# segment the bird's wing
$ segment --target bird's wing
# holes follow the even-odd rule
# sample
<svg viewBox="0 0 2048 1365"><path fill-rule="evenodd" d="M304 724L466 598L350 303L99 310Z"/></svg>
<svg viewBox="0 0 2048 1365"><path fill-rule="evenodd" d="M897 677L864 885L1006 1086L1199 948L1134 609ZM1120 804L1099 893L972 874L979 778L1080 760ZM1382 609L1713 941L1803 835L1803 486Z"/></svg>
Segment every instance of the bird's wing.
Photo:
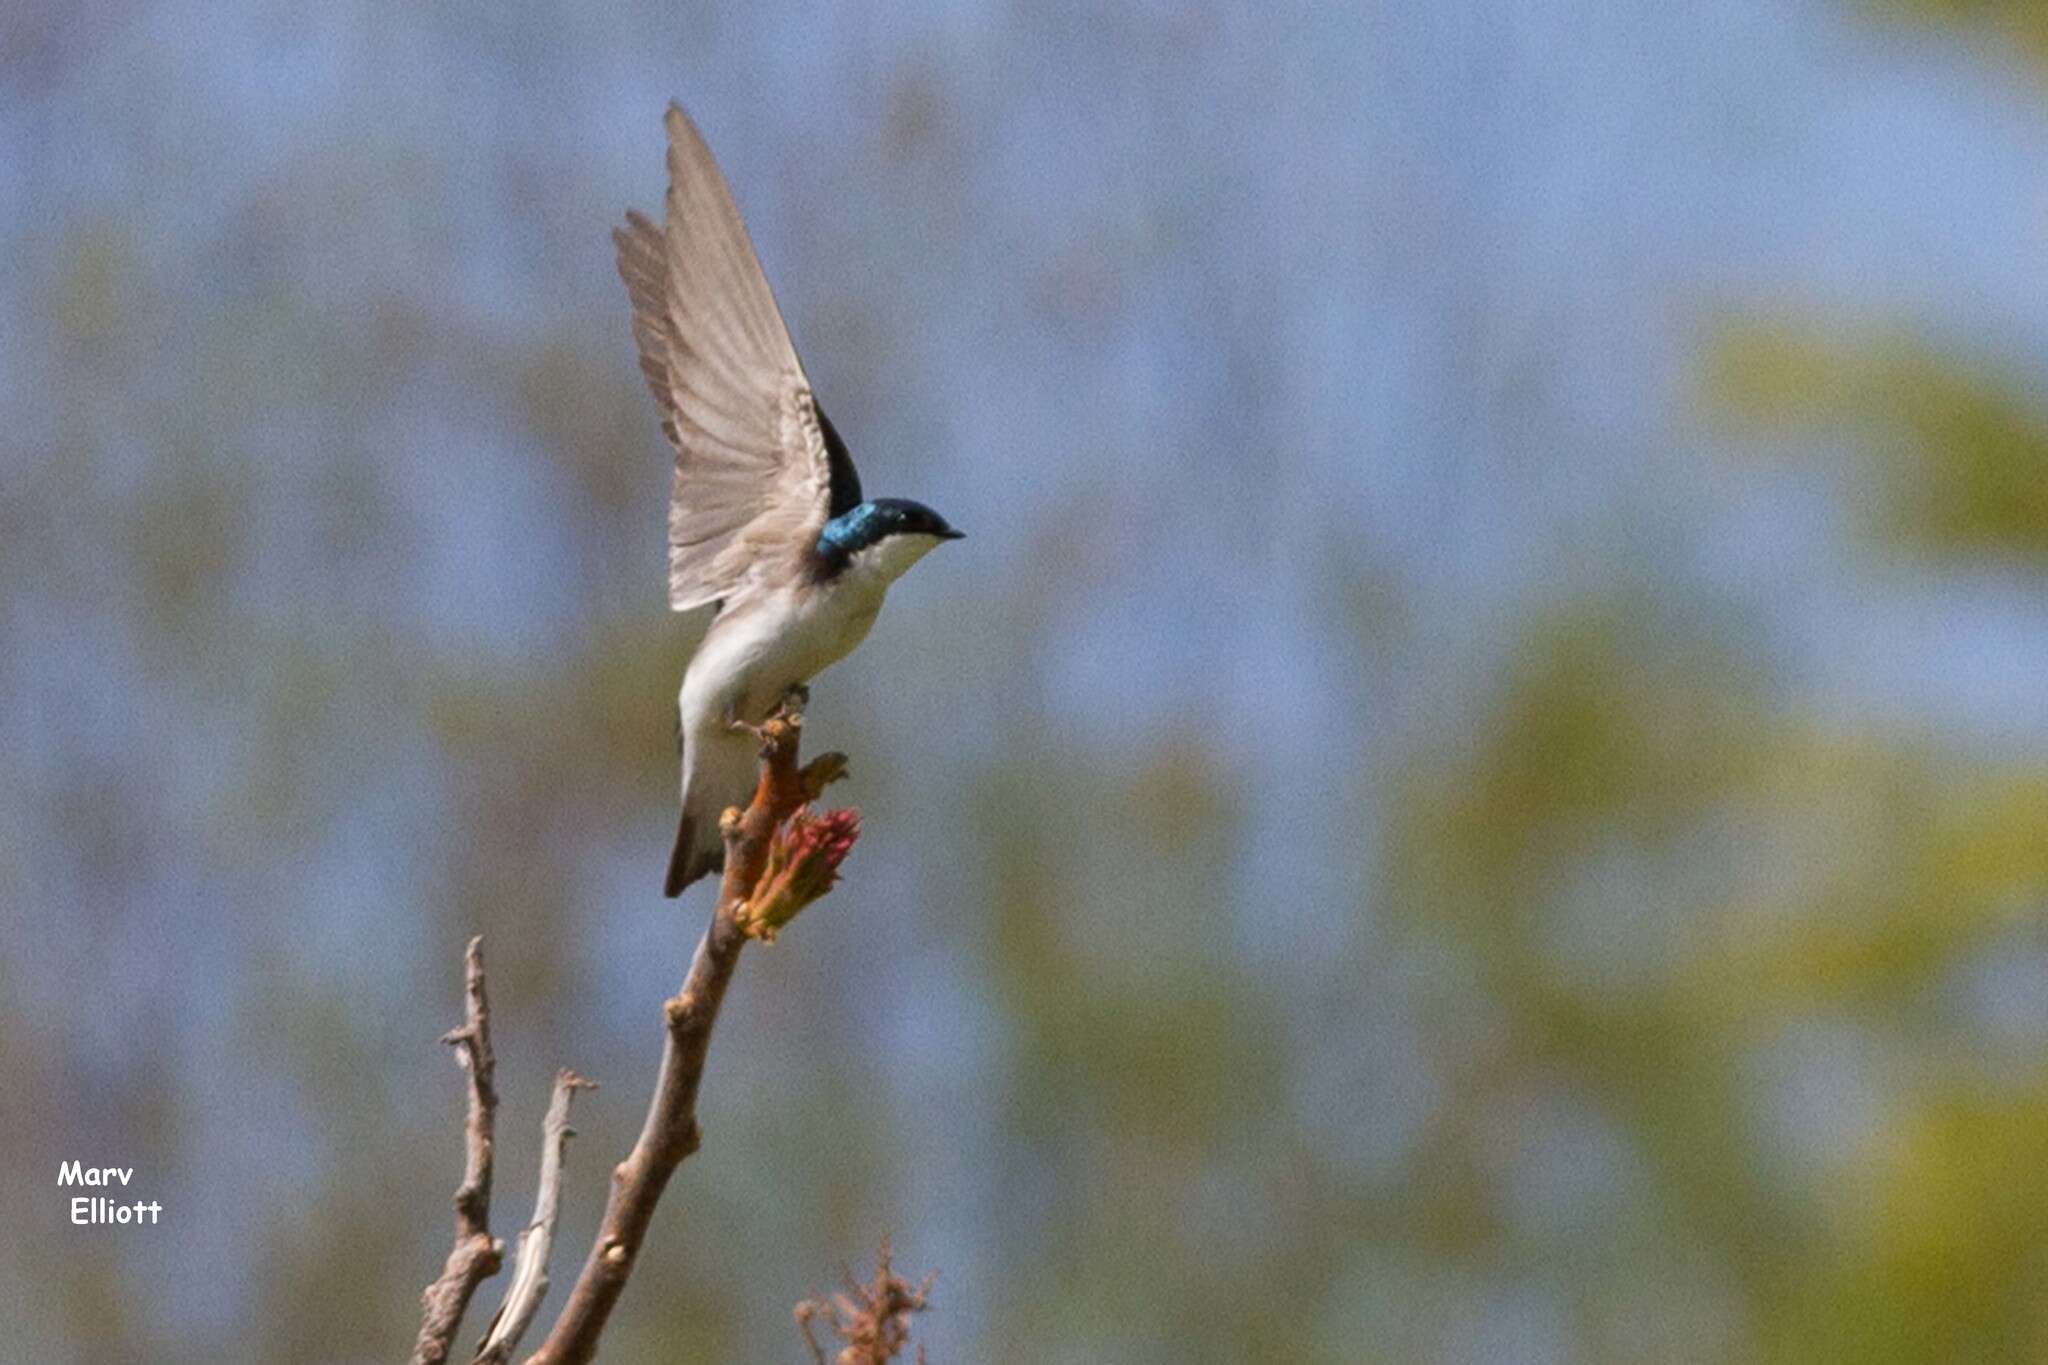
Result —
<svg viewBox="0 0 2048 1365"><path fill-rule="evenodd" d="M664 227L635 212L614 232L619 272L630 294L641 367L663 413L663 430L677 451L669 518L669 597L678 612L735 594L753 573L771 571L809 548L830 512L836 466L852 467L820 412L731 194L702 136L686 113L673 103L667 112L669 188Z"/></svg>

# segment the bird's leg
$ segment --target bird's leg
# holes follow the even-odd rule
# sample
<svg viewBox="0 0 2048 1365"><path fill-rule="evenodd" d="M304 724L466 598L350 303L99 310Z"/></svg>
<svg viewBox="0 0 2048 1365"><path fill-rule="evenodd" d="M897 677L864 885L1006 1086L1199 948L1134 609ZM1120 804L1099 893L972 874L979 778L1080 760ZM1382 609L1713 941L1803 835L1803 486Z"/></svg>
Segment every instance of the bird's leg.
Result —
<svg viewBox="0 0 2048 1365"><path fill-rule="evenodd" d="M763 726L747 721L739 712L739 701L735 700L725 708L723 717L726 728L730 731L750 735L758 742L764 739Z"/></svg>
<svg viewBox="0 0 2048 1365"><path fill-rule="evenodd" d="M758 725L744 720L738 712L736 702L725 711L725 720L729 729L748 734L764 746L802 725L803 711L810 699L809 688L799 681L790 685L784 692L777 707ZM843 753L828 752L813 759L795 773L802 786L802 801L816 801L827 785L847 776L847 760Z"/></svg>
<svg viewBox="0 0 2048 1365"><path fill-rule="evenodd" d="M784 691L777 705L758 723L746 720L740 709L745 698L737 698L726 706L722 717L728 730L749 735L759 743L765 744L782 728L794 729L802 725L804 707L809 703L809 689L804 683L794 683Z"/></svg>
<svg viewBox="0 0 2048 1365"><path fill-rule="evenodd" d="M737 698L725 708L723 719L729 730L750 734L758 740L763 737L763 727L768 721L780 717L800 725L803 711L810 701L809 689L804 683L794 683L784 691L776 708L770 711L761 723L750 722L744 719L739 709L743 698Z"/></svg>

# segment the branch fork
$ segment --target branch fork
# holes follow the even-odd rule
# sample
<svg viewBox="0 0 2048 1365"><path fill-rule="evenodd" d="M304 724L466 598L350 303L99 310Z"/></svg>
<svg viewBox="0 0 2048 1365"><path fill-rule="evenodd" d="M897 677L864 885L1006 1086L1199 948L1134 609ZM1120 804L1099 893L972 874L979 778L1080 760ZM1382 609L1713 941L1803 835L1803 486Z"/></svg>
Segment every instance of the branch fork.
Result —
<svg viewBox="0 0 2048 1365"><path fill-rule="evenodd" d="M502 1267L504 1245L489 1233L489 1207L494 1161L494 1133L497 1104L488 999L480 937L473 937L465 951L466 1022L443 1037L442 1042L457 1048L457 1060L470 1077L464 1177L455 1194L456 1234L442 1274L422 1295L422 1323L412 1357L413 1365L444 1365L450 1358L463 1315L481 1282ZM473 1360L474 1365L504 1365L538 1309L547 1286L546 1270L559 1204L559 1188L567 1141L574 1133L568 1126L569 1104L575 1093L595 1084L566 1069L558 1074L544 1126L544 1142L534 1219L522 1234L513 1281Z"/></svg>
<svg viewBox="0 0 2048 1365"><path fill-rule="evenodd" d="M594 1358L600 1336L637 1258L659 1199L672 1173L701 1143L695 1108L712 1031L741 950L751 938L770 943L795 915L829 891L860 832L858 811L811 811L827 786L847 774L844 754L827 753L799 767L803 694L798 688L763 723L744 726L759 743L761 774L748 806L723 812L725 868L715 909L678 992L664 1004L665 1041L660 1071L640 1134L625 1159L614 1168L600 1230L559 1317L528 1365L579 1365ZM476 1285L500 1267L504 1248L487 1231L493 1130L496 1103L480 942L472 939L467 956L468 1007L465 1024L447 1036L471 1076L466 1173L456 1198L456 1239L443 1274L426 1292L414 1365L443 1365ZM547 1265L555 1227L570 1100L590 1083L565 1070L558 1075L546 1122L541 1171L533 1220L522 1234L512 1283L477 1352L476 1365L504 1365L532 1321L548 1288Z"/></svg>
<svg viewBox="0 0 2048 1365"><path fill-rule="evenodd" d="M712 920L698 944L680 990L663 1005L666 1034L660 1072L640 1135L628 1155L614 1170L606 1210L592 1250L553 1329L527 1365L581 1365L594 1357L598 1339L637 1259L658 1200L677 1165L697 1150L702 1138L695 1110L713 1027L740 954L752 934L746 909L768 869L773 845L787 822L847 770L844 755L826 753L802 768L797 761L802 729L802 695L794 691L763 723L745 726L759 744L761 773L749 805L723 813L724 871Z"/></svg>

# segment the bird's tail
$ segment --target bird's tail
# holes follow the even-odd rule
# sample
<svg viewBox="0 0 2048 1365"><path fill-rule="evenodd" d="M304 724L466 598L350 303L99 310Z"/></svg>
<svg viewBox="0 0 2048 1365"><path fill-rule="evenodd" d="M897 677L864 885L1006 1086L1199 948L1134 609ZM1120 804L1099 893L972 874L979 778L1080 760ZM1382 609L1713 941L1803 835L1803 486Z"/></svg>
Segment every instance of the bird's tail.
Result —
<svg viewBox="0 0 2048 1365"><path fill-rule="evenodd" d="M722 869L724 852L721 818L727 806L746 806L756 784L756 745L748 738L717 727L686 737L680 798L680 816L663 891L672 898L699 878Z"/></svg>
<svg viewBox="0 0 2048 1365"><path fill-rule="evenodd" d="M697 833L698 818L685 806L679 818L678 827L664 885L664 896L675 899L689 886L704 875L722 870L723 856L722 842L700 843Z"/></svg>

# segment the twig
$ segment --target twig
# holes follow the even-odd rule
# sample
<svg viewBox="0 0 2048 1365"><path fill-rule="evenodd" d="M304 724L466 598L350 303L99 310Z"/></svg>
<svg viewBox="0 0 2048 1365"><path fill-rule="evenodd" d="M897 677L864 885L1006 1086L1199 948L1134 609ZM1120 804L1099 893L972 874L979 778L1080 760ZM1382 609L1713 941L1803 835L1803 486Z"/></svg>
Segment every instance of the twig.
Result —
<svg viewBox="0 0 2048 1365"><path fill-rule="evenodd" d="M457 1048L457 1060L469 1074L470 1084L466 1123L466 1159L463 1179L454 1197L455 1237L442 1273L422 1294L422 1323L412 1358L413 1365L441 1365L448 1360L464 1312L477 1286L500 1267L503 1247L489 1233L488 1218L492 1174L494 1121L497 1101L481 940L478 936L467 944L465 975L465 1024L445 1035L442 1041Z"/></svg>
<svg viewBox="0 0 2048 1365"><path fill-rule="evenodd" d="M474 1365L500 1365L509 1360L545 1297L548 1284L547 1270L558 1213L560 1184L567 1142L574 1132L568 1125L570 1104L576 1090L596 1088L594 1084L566 1068L558 1073L544 1124L544 1139L534 1215L521 1237L513 1277L500 1308L478 1348Z"/></svg>
<svg viewBox="0 0 2048 1365"><path fill-rule="evenodd" d="M669 1034L662 1046L662 1068L633 1150L612 1171L612 1188L596 1240L554 1327L527 1365L583 1365L598 1352L598 1336L626 1284L668 1179L698 1145L695 1092L705 1076L705 1055L741 950L748 941L744 910L768 863L768 848L779 826L847 767L844 757L829 752L801 770L796 764L804 717L794 701L786 703L757 730L763 773L745 812L725 816L725 877L719 886L719 901L678 991L663 1008Z"/></svg>
<svg viewBox="0 0 2048 1365"><path fill-rule="evenodd" d="M813 1319L823 1319L844 1346L832 1359L832 1365L885 1365L896 1358L908 1344L911 1316L928 1308L928 1295L936 1276L931 1274L914 1286L893 1272L889 1241L885 1238L881 1244L874 1281L864 1285L854 1280L850 1271L844 1274L845 1291L826 1299L811 1300L798 1304L794 1312L800 1332L816 1365L827 1365L827 1358L811 1327ZM924 1365L924 1349L920 1345L915 1358L919 1365Z"/></svg>
<svg viewBox="0 0 2048 1365"><path fill-rule="evenodd" d="M580 1365L593 1359L600 1334L629 1276L666 1183L679 1164L698 1148L697 1099L712 1030L739 956L747 940L746 907L767 864L770 846L779 826L844 770L843 756L826 754L801 771L796 764L802 715L792 700L756 730L763 765L756 791L744 813L728 812L724 822L725 868L714 916L698 945L679 993L665 1003L666 1036L659 1076L642 1129L630 1153L613 1171L609 1198L598 1235L559 1318L528 1365Z"/></svg>

